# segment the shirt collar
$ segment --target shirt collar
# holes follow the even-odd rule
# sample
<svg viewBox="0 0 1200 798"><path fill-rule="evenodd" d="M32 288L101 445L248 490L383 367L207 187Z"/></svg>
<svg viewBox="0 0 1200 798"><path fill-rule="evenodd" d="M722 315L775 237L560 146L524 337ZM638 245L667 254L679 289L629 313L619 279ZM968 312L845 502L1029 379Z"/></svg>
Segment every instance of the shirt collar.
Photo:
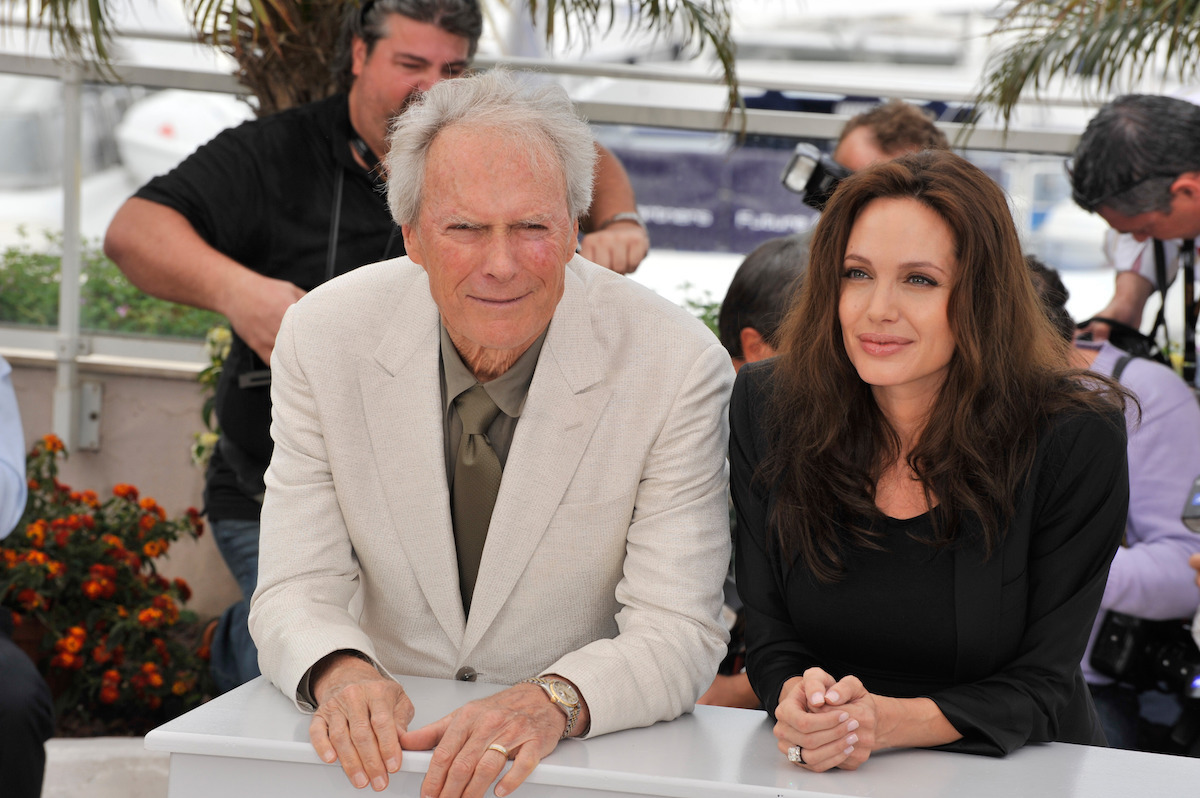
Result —
<svg viewBox="0 0 1200 798"><path fill-rule="evenodd" d="M512 418L520 417L546 335L545 329L533 343L507 371L495 379L482 384L489 396L504 414ZM445 380L444 411L448 411L450 405L458 395L474 386L478 381L464 363L454 346L445 327L439 322L442 364Z"/></svg>

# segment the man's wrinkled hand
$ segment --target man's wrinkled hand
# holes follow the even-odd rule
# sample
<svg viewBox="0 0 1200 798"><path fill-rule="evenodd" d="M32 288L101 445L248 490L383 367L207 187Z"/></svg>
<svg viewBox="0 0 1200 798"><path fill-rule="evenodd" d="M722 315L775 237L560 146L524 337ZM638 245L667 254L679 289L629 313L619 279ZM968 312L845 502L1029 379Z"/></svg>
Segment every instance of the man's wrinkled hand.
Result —
<svg viewBox="0 0 1200 798"><path fill-rule="evenodd" d="M350 655L335 654L314 668L312 692L319 705L309 726L310 739L318 755L326 762L340 761L343 770L354 787L361 788L370 784L377 792L386 788L389 774L399 771L402 756L400 740L414 714L413 704L399 684L383 676L369 663Z"/></svg>
<svg viewBox="0 0 1200 798"><path fill-rule="evenodd" d="M624 220L611 223L603 229L586 234L581 240L580 254L587 259L620 274L628 274L635 271L648 252L650 244L649 236L644 228L632 220Z"/></svg>
<svg viewBox="0 0 1200 798"><path fill-rule="evenodd" d="M514 759L513 766L495 787L495 794L502 797L511 793L532 773L538 763L556 747L566 726L565 714L553 705L540 687L530 684L519 684L492 696L469 703L447 716L429 725L402 735L401 742L405 749L424 750L435 748L420 794L424 798L481 798L503 770L509 757ZM507 750L508 755L489 747L494 743Z"/></svg>

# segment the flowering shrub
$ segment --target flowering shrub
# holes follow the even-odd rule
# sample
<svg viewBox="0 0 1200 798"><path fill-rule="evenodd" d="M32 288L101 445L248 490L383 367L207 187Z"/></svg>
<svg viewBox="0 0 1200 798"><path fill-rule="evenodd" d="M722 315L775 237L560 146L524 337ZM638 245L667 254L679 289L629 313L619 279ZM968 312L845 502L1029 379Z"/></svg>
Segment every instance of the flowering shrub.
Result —
<svg viewBox="0 0 1200 798"><path fill-rule="evenodd" d="M205 652L195 650L179 638L180 621L195 623L195 616L182 608L192 593L183 579L167 580L158 574L155 562L180 537L199 538L204 524L194 508L178 519L168 519L164 510L150 497L141 497L134 485L118 484L104 501L92 490L77 492L57 480L58 458L67 456L61 441L51 434L39 440L27 457L29 499L20 524L0 545L0 602L12 615L18 639L22 630L44 629L37 655L38 666L58 693L55 708L60 718L72 714L104 723L119 722L120 730L138 734L204 701L211 693Z"/></svg>
<svg viewBox="0 0 1200 798"><path fill-rule="evenodd" d="M201 413L205 428L204 432L194 433L191 453L192 463L202 470L206 469L220 435L219 427L215 414L215 395L216 387L232 345L232 333L226 325L210 328L205 339L205 349L210 363L199 374L197 378L205 397Z"/></svg>

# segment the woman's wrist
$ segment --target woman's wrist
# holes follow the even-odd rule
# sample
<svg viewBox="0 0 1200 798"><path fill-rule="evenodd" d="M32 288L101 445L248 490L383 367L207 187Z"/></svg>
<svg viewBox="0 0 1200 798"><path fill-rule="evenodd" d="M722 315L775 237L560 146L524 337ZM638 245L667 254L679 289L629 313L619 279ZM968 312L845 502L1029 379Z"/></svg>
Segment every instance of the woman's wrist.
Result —
<svg viewBox="0 0 1200 798"><path fill-rule="evenodd" d="M896 748L931 747L957 741L962 736L945 717L936 703L930 698L897 698L875 695L876 719L875 737L877 749Z"/></svg>

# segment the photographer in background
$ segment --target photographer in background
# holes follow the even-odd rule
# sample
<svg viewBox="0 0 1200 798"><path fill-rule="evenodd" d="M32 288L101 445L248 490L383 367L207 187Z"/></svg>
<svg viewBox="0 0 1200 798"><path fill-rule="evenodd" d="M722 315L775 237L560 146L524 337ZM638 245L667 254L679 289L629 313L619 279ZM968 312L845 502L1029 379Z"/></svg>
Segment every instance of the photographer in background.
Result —
<svg viewBox="0 0 1200 798"><path fill-rule="evenodd" d="M4 798L38 798L41 792L45 761L44 743L54 732L53 705L49 689L29 657L11 640L12 620L8 610L0 610L0 784ZM6 537L18 523L24 511L27 493L23 431L11 378L11 366L0 356L0 538Z"/></svg>
<svg viewBox="0 0 1200 798"><path fill-rule="evenodd" d="M1188 564L1189 554L1200 564L1200 536L1184 526L1180 511L1191 491L1193 479L1200 474L1200 408L1191 389L1171 369L1149 359L1132 357L1108 342L1076 341L1072 354L1074 365L1114 378L1135 395L1140 406L1140 422L1132 408L1128 413L1128 451L1130 495L1125 537L1114 558L1096 622L1082 667L1111 748L1137 749L1139 690L1096 671L1093 655L1101 626L1110 612L1153 621L1190 618L1200 602ZM1052 320L1065 338L1071 341L1076 325L1064 307L1069 295L1057 273L1033 257L1027 257L1033 283ZM1179 713L1179 691L1170 695L1170 716ZM1152 717L1152 721L1171 726L1175 717Z"/></svg>
<svg viewBox="0 0 1200 798"><path fill-rule="evenodd" d="M929 149L948 150L950 145L945 135L936 126L932 118L921 108L899 100L892 100L868 111L852 117L843 129L833 154L833 159L853 172L879 162L889 161L905 154Z"/></svg>

